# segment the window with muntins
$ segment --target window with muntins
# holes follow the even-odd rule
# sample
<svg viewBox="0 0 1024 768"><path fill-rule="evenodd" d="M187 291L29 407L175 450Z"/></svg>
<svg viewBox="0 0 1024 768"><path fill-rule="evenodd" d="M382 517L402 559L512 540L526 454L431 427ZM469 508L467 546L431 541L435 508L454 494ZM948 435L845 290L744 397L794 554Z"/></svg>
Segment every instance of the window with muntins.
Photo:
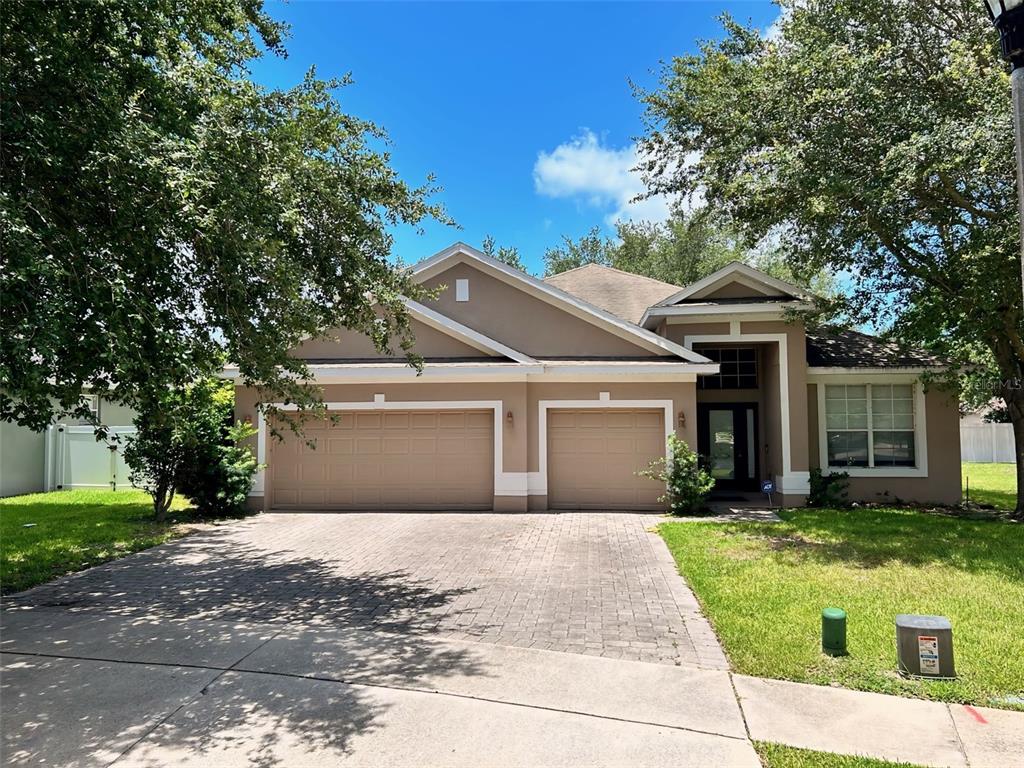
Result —
<svg viewBox="0 0 1024 768"><path fill-rule="evenodd" d="M698 386L702 389L728 390L733 389L754 389L758 388L757 349L752 347L724 347L700 349L699 354L703 355L711 360L720 364L720 370L718 374L702 376L698 378Z"/></svg>
<svg viewBox="0 0 1024 768"><path fill-rule="evenodd" d="M916 464L915 439L914 384L843 384L839 385L825 385L825 412L828 465L838 467L912 467Z"/></svg>

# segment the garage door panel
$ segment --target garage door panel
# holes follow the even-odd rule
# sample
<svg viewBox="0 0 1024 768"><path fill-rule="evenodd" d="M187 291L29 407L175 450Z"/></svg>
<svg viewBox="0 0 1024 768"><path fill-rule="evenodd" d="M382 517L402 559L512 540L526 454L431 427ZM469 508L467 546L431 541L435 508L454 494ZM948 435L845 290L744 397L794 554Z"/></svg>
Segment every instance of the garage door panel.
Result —
<svg viewBox="0 0 1024 768"><path fill-rule="evenodd" d="M376 429L381 429L383 420L381 413L358 413L355 417L355 430Z"/></svg>
<svg viewBox="0 0 1024 768"><path fill-rule="evenodd" d="M493 412L481 411L475 412L466 412L466 425L467 429L478 430L484 430L490 433L493 431L494 419Z"/></svg>
<svg viewBox="0 0 1024 768"><path fill-rule="evenodd" d="M550 507L576 509L663 509L663 504L657 500L664 490L659 482L637 476L636 472L646 467L652 459L664 455L664 411L660 409L557 409L548 411L548 498Z"/></svg>
<svg viewBox="0 0 1024 768"><path fill-rule="evenodd" d="M410 453L410 444L409 437L405 436L399 437L385 437L382 442L382 447L383 453L387 456L403 456Z"/></svg>
<svg viewBox="0 0 1024 768"><path fill-rule="evenodd" d="M356 453L364 457L370 455L377 455L381 453L381 438L378 436L372 436L368 437L360 437L355 440L356 448Z"/></svg>
<svg viewBox="0 0 1024 768"><path fill-rule="evenodd" d="M635 426L639 428L651 428L663 430L664 426L664 411L639 411L635 413Z"/></svg>
<svg viewBox="0 0 1024 768"><path fill-rule="evenodd" d="M437 423L437 414L433 412L425 412L423 413L413 412L411 416L411 426L415 429L423 429L432 430L436 429Z"/></svg>
<svg viewBox="0 0 1024 768"><path fill-rule="evenodd" d="M414 435L410 440L410 453L417 455L433 455L437 449L437 441L435 437L422 437Z"/></svg>
<svg viewBox="0 0 1024 768"><path fill-rule="evenodd" d="M404 411L373 413L346 413L314 436L317 449L304 447L305 439L286 433L285 441L271 445L271 490L273 506L282 508L371 509L490 509L493 503L493 410L458 412L432 411Z"/></svg>
<svg viewBox="0 0 1024 768"><path fill-rule="evenodd" d="M388 412L383 415L383 425L385 429L399 429L404 431L408 430L410 423L410 414L406 412L397 413L393 412Z"/></svg>

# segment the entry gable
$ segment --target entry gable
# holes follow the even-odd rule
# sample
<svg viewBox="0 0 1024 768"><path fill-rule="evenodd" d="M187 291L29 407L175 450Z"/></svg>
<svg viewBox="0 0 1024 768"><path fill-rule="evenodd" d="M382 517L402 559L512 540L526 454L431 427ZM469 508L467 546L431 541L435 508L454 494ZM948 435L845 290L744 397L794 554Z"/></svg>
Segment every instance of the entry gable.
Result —
<svg viewBox="0 0 1024 768"><path fill-rule="evenodd" d="M810 298L809 294L797 285L773 277L762 271L738 261L734 261L710 275L690 285L659 303L658 306L668 306L702 300L724 299L728 300L749 299L756 301L772 300L781 301L790 301Z"/></svg>
<svg viewBox="0 0 1024 768"><path fill-rule="evenodd" d="M446 287L432 308L484 334L538 358L589 358L674 357L688 362L708 363L704 357L666 339L630 323L561 290L509 266L465 244L458 243L413 267L413 275L417 281L431 288Z"/></svg>

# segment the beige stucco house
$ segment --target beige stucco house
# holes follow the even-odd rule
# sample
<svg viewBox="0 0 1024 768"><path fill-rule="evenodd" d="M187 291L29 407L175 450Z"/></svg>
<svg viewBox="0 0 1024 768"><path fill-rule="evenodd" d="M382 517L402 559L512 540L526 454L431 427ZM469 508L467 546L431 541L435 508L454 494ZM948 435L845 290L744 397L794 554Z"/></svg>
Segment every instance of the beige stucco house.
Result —
<svg viewBox="0 0 1024 768"><path fill-rule="evenodd" d="M420 376L400 358L381 357L364 336L343 331L304 343L295 353L307 359L335 419L306 425L306 438L272 439L253 391L238 387L236 416L258 423L257 453L265 468L252 489L252 504L262 509L493 509L498 511L657 508L661 487L635 472L664 452L667 435L677 433L709 460L720 494L758 493L762 480L774 481L777 501L799 505L806 497L811 467L833 467L849 472L851 498L955 503L961 495L956 396L924 385L920 376L939 362L853 331L813 335L787 313L811 301L800 289L737 262L690 286L680 287L593 264L540 281L459 243L413 267L416 280L441 291L436 302L408 302L418 351L427 362Z"/></svg>

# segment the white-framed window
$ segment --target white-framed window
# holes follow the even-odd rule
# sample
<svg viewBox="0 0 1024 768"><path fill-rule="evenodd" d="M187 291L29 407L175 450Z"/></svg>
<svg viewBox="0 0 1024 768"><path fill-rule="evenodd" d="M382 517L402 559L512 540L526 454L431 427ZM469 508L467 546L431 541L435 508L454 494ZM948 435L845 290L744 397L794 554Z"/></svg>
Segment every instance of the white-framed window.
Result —
<svg viewBox="0 0 1024 768"><path fill-rule="evenodd" d="M469 280L467 279L460 278L456 280L456 302L469 302Z"/></svg>
<svg viewBox="0 0 1024 768"><path fill-rule="evenodd" d="M98 417L99 411L99 395L81 395L80 400L81 404L88 408L89 412L95 417Z"/></svg>
<svg viewBox="0 0 1024 768"><path fill-rule="evenodd" d="M825 452L828 467L847 468L911 468L919 466L918 447L918 401L915 383L824 383L824 420Z"/></svg>

